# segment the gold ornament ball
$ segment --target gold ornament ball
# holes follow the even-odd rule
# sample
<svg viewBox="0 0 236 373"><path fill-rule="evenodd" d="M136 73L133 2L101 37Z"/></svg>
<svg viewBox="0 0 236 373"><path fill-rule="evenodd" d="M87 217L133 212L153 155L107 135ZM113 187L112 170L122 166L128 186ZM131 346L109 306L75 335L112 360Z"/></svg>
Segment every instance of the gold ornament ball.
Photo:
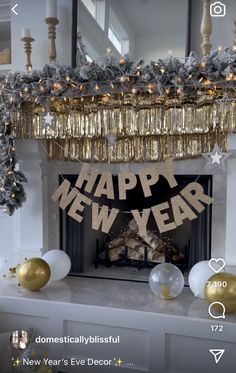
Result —
<svg viewBox="0 0 236 373"><path fill-rule="evenodd" d="M236 312L236 276L232 275L233 274L222 272L224 273L219 273L212 276L208 281L205 286L205 299L211 304L215 302L221 302L225 307L226 313L232 313ZM222 309L220 305L216 305L212 307L214 307L217 311L222 312Z"/></svg>
<svg viewBox="0 0 236 373"><path fill-rule="evenodd" d="M39 290L45 286L48 282L50 278L50 268L48 264L43 259L39 258L32 258L28 260L27 260L22 264L20 266L17 272L18 272L18 278L20 285L24 288L32 291L36 291Z"/></svg>

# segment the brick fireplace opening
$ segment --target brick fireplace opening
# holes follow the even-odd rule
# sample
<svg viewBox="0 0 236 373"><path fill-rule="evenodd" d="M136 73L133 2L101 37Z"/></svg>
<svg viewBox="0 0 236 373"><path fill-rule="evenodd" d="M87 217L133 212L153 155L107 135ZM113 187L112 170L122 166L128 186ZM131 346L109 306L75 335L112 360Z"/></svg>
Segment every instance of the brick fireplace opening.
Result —
<svg viewBox="0 0 236 373"><path fill-rule="evenodd" d="M105 198L92 198L95 202L106 205L110 208L117 208L123 212L119 214L108 235L91 228L91 207L86 207L83 214L84 218L80 224L67 214L69 207L65 210L60 210L60 248L69 254L72 262L71 275L137 281L148 281L150 269L159 263L170 262L178 266L186 277L194 264L202 260L208 260L211 256L212 209L210 205L193 221L185 219L183 224L174 230L160 234L153 218L149 219L147 227L147 237L140 237L134 221L129 211L133 209L142 210L169 200L191 182L196 181L195 175L175 175L178 185L177 187L170 189L165 178L161 176L157 184L152 186L152 196L144 199L141 184L138 183L135 189L127 192L127 199L123 201L117 200L112 201ZM205 194L212 196L212 175L202 175L197 180L202 185ZM69 174L60 177L59 184L65 178L75 185L77 176ZM116 194L118 187L118 180L115 174L113 180ZM83 189L83 193L91 198ZM170 219L173 219L169 210Z"/></svg>

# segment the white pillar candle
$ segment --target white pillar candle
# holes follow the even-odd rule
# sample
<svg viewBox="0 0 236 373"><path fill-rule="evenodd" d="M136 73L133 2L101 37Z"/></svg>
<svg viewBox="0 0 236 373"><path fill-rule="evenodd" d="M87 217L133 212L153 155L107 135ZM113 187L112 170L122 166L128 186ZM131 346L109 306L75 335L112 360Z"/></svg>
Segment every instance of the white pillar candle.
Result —
<svg viewBox="0 0 236 373"><path fill-rule="evenodd" d="M47 18L57 18L57 0L47 0L47 12L46 14Z"/></svg>
<svg viewBox="0 0 236 373"><path fill-rule="evenodd" d="M30 39L31 35L31 30L28 28L22 28L21 32L22 34L22 38L27 37L29 37Z"/></svg>

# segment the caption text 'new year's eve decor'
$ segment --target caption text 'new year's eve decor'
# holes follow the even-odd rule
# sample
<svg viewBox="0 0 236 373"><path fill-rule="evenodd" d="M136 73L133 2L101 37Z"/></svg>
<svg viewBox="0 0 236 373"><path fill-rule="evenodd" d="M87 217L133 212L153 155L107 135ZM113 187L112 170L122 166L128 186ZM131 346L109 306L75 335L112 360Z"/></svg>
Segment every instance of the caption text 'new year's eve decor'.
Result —
<svg viewBox="0 0 236 373"><path fill-rule="evenodd" d="M85 192L91 193L95 185L96 180L99 178L98 183L95 188L94 197L99 197L106 196L107 199L114 200L115 196L112 173L108 172L104 172L98 176L98 171L93 169L90 174L88 165L84 165L77 179L74 188L66 178L51 197L55 201L59 200L59 207L64 210L71 204L68 215L80 223L83 219L82 214L86 205L92 207L92 228L96 230L100 229L105 233L109 232L117 216L120 211L115 208L109 209L108 206L100 205L82 193L80 189L85 182ZM201 213L205 208L204 204L209 205L213 202L212 198L204 193L203 188L198 182L192 182L182 189L180 194L173 196L169 202L162 203L145 209L141 212L136 209L130 211L139 228L139 236L147 236L147 225L151 212L155 220L160 233L172 230L183 224L184 219L192 220L197 218L196 212ZM151 187L157 183L161 174L166 179L170 187L173 188L178 185L173 172L173 161L169 159L161 165L140 171L137 176L130 172L122 172L118 174L118 185L119 193L118 198L124 201L127 197L127 191L133 190L137 183L137 178L139 178L142 188L144 198L152 196ZM170 217L168 210L172 210L173 216L173 221L169 221Z"/></svg>

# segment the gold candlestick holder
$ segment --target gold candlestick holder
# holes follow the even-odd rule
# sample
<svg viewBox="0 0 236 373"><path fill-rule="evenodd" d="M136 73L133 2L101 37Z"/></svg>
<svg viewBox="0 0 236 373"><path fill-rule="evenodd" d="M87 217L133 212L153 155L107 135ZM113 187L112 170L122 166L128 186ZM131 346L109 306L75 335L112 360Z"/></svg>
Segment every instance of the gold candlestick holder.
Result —
<svg viewBox="0 0 236 373"><path fill-rule="evenodd" d="M24 37L20 40L24 42L24 48L26 55L26 69L29 71L33 70L32 69L31 57L32 51L32 42L34 42L34 39L30 37Z"/></svg>
<svg viewBox="0 0 236 373"><path fill-rule="evenodd" d="M58 25L59 21L57 18L53 18L49 17L51 18L46 18L45 21L48 26L48 39L50 40L49 49L49 60L51 61L55 61L57 56L56 47L56 26Z"/></svg>

